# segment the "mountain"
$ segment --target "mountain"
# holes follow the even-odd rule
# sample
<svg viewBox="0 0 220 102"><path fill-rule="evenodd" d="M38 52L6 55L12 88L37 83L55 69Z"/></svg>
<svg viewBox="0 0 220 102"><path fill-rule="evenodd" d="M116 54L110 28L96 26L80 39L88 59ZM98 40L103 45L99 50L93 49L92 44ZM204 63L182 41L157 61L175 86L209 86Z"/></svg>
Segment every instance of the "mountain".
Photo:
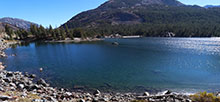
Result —
<svg viewBox="0 0 220 102"><path fill-rule="evenodd" d="M5 26L8 25L8 27L15 31L21 29L15 26L7 23L0 22L0 32L3 32L5 30Z"/></svg>
<svg viewBox="0 0 220 102"><path fill-rule="evenodd" d="M169 33L173 33L179 37L201 37L220 36L220 8L206 8L195 5L185 5L180 2L176 0L109 0L95 9L86 11L79 14L75 16L61 26L65 28L74 29L79 28L85 31L87 35L101 35L101 36L113 34L130 35L137 35L163 37L169 35Z"/></svg>
<svg viewBox="0 0 220 102"><path fill-rule="evenodd" d="M16 18L4 17L6 18L2 18L1 17L0 22L9 24L15 27L21 28L27 30L29 29L31 24L38 25L32 22L27 21L20 19Z"/></svg>
<svg viewBox="0 0 220 102"><path fill-rule="evenodd" d="M99 7L98 9L108 9L112 8L110 9L126 8L130 8L140 6L156 5L161 5L176 6L181 6L185 5L179 2L180 1L172 0L110 0L108 1Z"/></svg>
<svg viewBox="0 0 220 102"><path fill-rule="evenodd" d="M145 11L149 11L148 9L154 8L157 9L157 8L171 6L173 7L186 6L180 2L176 0L109 0L97 8L93 10L88 10L90 11L83 12L77 15L71 19L66 23L63 26L66 24L67 24L69 28L82 27L95 27L106 23L114 25L123 24L139 24L145 21L147 21L142 17L142 13L141 15L140 12Z"/></svg>
<svg viewBox="0 0 220 102"><path fill-rule="evenodd" d="M207 8L211 8L216 7L220 7L220 5L207 5L203 7Z"/></svg>

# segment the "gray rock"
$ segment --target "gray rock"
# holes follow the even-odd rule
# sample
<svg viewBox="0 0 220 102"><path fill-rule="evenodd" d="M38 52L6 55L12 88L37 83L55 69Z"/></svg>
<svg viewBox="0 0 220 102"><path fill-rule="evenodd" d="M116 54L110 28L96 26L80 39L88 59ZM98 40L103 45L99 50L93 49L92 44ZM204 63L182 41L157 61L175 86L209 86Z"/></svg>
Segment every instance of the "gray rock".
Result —
<svg viewBox="0 0 220 102"><path fill-rule="evenodd" d="M147 92L144 92L143 96L149 96L151 95Z"/></svg>
<svg viewBox="0 0 220 102"><path fill-rule="evenodd" d="M92 101L92 98L91 97L87 97L86 101L89 102L87 101Z"/></svg>
<svg viewBox="0 0 220 102"><path fill-rule="evenodd" d="M34 84L34 86L33 84L30 88L30 90L35 90L39 89L39 86Z"/></svg>
<svg viewBox="0 0 220 102"><path fill-rule="evenodd" d="M97 98L93 98L93 102L99 102L99 99Z"/></svg>
<svg viewBox="0 0 220 102"><path fill-rule="evenodd" d="M24 92L20 95L26 97L27 95L28 94Z"/></svg>
<svg viewBox="0 0 220 102"><path fill-rule="evenodd" d="M24 76L26 77L30 77L29 76L28 72L25 72Z"/></svg>
<svg viewBox="0 0 220 102"><path fill-rule="evenodd" d="M117 42L113 42L112 45L119 45L119 43Z"/></svg>
<svg viewBox="0 0 220 102"><path fill-rule="evenodd" d="M101 92L98 90L96 90L93 94L97 96L101 95Z"/></svg>
<svg viewBox="0 0 220 102"><path fill-rule="evenodd" d="M106 98L102 98L98 100L101 102L107 102L109 100Z"/></svg>
<svg viewBox="0 0 220 102"><path fill-rule="evenodd" d="M72 93L68 92L64 93L68 96L72 96Z"/></svg>
<svg viewBox="0 0 220 102"><path fill-rule="evenodd" d="M79 102L85 102L85 100L84 99L80 99Z"/></svg>
<svg viewBox="0 0 220 102"><path fill-rule="evenodd" d="M19 84L18 87L19 89L23 89L24 87L24 85L23 84Z"/></svg>
<svg viewBox="0 0 220 102"><path fill-rule="evenodd" d="M86 93L85 96L88 97L93 97L88 93Z"/></svg>
<svg viewBox="0 0 220 102"><path fill-rule="evenodd" d="M0 98L0 100L4 101L12 99L12 97L3 95L1 95Z"/></svg>
<svg viewBox="0 0 220 102"><path fill-rule="evenodd" d="M42 85L46 87L48 87L50 85L46 83L44 79L43 81L42 77L38 82L37 80L37 84Z"/></svg>
<svg viewBox="0 0 220 102"><path fill-rule="evenodd" d="M171 94L172 92L169 90L165 90L167 91L163 91L162 94L163 95Z"/></svg>
<svg viewBox="0 0 220 102"><path fill-rule="evenodd" d="M2 74L0 74L0 79L4 78L4 75Z"/></svg>
<svg viewBox="0 0 220 102"><path fill-rule="evenodd" d="M5 82L10 83L12 81L8 78L3 79Z"/></svg>
<svg viewBox="0 0 220 102"><path fill-rule="evenodd" d="M11 91L15 91L16 90L15 87L10 87L10 88Z"/></svg>
<svg viewBox="0 0 220 102"><path fill-rule="evenodd" d="M13 73L12 72L8 72L6 75L6 77L12 77L13 75Z"/></svg>
<svg viewBox="0 0 220 102"><path fill-rule="evenodd" d="M34 74L32 74L28 77L31 78L36 78L36 75Z"/></svg>
<svg viewBox="0 0 220 102"><path fill-rule="evenodd" d="M2 87L0 87L0 91L4 91L3 92L6 90Z"/></svg>
<svg viewBox="0 0 220 102"><path fill-rule="evenodd" d="M49 96L45 98L51 102L58 102L56 99L50 96Z"/></svg>
<svg viewBox="0 0 220 102"><path fill-rule="evenodd" d="M9 85L16 88L16 85L14 83L10 83Z"/></svg>
<svg viewBox="0 0 220 102"><path fill-rule="evenodd" d="M220 97L220 93L217 93L216 96L219 97Z"/></svg>
<svg viewBox="0 0 220 102"><path fill-rule="evenodd" d="M32 102L43 102L43 100L39 99L33 99Z"/></svg>

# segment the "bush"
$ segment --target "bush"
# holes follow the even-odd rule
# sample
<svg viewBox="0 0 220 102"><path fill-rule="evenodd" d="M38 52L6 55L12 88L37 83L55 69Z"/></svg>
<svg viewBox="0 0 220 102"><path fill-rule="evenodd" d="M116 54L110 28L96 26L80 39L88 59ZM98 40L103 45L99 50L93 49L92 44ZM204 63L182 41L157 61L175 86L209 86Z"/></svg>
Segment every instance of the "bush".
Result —
<svg viewBox="0 0 220 102"><path fill-rule="evenodd" d="M190 96L193 102L220 102L220 97L215 96L213 93L201 92L199 93L198 93L194 95L192 95Z"/></svg>
<svg viewBox="0 0 220 102"><path fill-rule="evenodd" d="M134 101L130 101L133 102L149 102L146 100L132 100Z"/></svg>

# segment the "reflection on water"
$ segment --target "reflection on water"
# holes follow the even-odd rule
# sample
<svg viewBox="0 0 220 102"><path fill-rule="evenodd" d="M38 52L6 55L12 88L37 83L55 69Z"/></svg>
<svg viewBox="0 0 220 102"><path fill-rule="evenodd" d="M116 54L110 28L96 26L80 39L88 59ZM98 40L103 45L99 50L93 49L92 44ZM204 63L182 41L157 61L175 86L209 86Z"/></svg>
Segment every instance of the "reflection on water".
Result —
<svg viewBox="0 0 220 102"><path fill-rule="evenodd" d="M101 42L79 44L43 43L33 43L11 48L6 51L8 55L15 54L18 56L10 56L2 61L7 64L9 70L15 71L19 70L20 71L34 73L41 77L43 77L55 86L66 87L72 89L77 87L84 88L82 87L91 88L97 88L101 90L134 91L142 91L156 89L169 89L179 91L196 91L201 90L212 91L216 91L220 90L220 39L218 38L140 38L138 39L106 39L105 41ZM119 42L118 46L110 44L115 41ZM44 68L44 72L40 73L39 70L40 66Z"/></svg>

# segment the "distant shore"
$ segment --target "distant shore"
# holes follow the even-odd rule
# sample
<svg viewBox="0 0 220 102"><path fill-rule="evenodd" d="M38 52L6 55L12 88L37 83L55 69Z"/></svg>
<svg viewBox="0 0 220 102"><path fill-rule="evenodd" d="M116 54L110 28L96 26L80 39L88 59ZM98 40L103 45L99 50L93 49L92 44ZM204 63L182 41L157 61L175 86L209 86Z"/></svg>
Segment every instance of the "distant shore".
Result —
<svg viewBox="0 0 220 102"><path fill-rule="evenodd" d="M73 39L58 40L46 40L43 42L51 42L64 43L74 43L87 42L100 41L104 40L105 39L95 38L88 38L84 39L80 38L75 38Z"/></svg>
<svg viewBox="0 0 220 102"><path fill-rule="evenodd" d="M143 36L137 35L125 36L118 34L111 34L113 35L105 36L103 37L106 38L125 38L123 39L130 38L141 38Z"/></svg>

